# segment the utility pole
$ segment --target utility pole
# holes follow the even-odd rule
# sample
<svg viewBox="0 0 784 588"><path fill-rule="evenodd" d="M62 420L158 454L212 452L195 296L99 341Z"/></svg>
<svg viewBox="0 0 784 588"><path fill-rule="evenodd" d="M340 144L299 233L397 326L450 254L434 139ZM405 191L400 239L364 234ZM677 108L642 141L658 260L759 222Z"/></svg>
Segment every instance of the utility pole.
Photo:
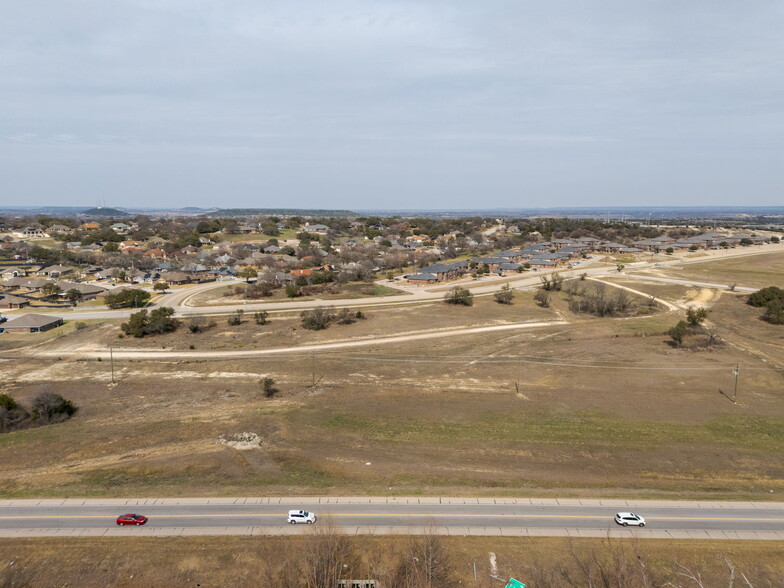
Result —
<svg viewBox="0 0 784 588"><path fill-rule="evenodd" d="M736 363L736 366L732 373L735 376L734 389L732 401L734 403L736 403L737 392L738 386L738 382L740 371L739 367L739 363Z"/></svg>
<svg viewBox="0 0 784 588"><path fill-rule="evenodd" d="M113 357L113 349L111 345L110 347L110 355L111 375L111 380L112 384L115 384L114 368Z"/></svg>
<svg viewBox="0 0 784 588"><path fill-rule="evenodd" d="M313 350L311 354L311 359L312 377L312 381L311 388L315 388L316 383L315 378L315 351Z"/></svg>

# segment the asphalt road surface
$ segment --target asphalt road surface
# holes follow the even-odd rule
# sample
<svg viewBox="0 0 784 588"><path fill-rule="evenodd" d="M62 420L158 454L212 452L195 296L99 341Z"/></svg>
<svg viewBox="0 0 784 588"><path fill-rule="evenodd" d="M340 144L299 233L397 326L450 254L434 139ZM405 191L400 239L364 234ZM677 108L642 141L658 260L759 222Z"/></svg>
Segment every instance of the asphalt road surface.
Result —
<svg viewBox="0 0 784 588"><path fill-rule="evenodd" d="M348 532L401 533L427 528L446 534L514 535L519 534L555 535L570 534L593 536L629 534L633 529L625 529L615 524L613 516L618 511L631 511L646 517L647 527L633 530L637 537L660 537L664 531L669 537L784 539L784 503L702 503L651 501L576 501L504 499L360 499L323 498L322 499L212 499L215 503L207 503L208 499L90 500L21 500L0 501L0 534L6 536L24 536L48 533L65 535L80 534L84 531L115 529L119 534L136 530L116 527L115 518L128 511L149 516L144 532L200 530L198 534L272 534L304 531L307 525L286 526L286 514L289 509L304 509L315 513L319 518L316 526L323 525L327 518Z"/></svg>

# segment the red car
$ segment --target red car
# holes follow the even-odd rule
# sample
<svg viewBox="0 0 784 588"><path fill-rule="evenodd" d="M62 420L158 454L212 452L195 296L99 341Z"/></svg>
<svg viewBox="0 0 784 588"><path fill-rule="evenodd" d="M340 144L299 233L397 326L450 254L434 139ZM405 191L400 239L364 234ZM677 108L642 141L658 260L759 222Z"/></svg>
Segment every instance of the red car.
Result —
<svg viewBox="0 0 784 588"><path fill-rule="evenodd" d="M149 521L147 517L142 515L129 513L119 516L116 521L117 525L142 525Z"/></svg>

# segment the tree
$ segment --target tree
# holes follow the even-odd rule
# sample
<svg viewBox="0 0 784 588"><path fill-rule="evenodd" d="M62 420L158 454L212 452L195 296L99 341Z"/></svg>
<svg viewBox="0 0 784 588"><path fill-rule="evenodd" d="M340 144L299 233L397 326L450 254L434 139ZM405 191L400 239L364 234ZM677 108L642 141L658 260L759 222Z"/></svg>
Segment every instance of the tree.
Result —
<svg viewBox="0 0 784 588"><path fill-rule="evenodd" d="M766 306L766 310L763 316L764 319L772 324L780 325L784 324L784 301L778 300L772 300Z"/></svg>
<svg viewBox="0 0 784 588"><path fill-rule="evenodd" d="M248 284L250 280L258 277L258 271L251 267L244 267L237 273L237 277L244 278Z"/></svg>
<svg viewBox="0 0 784 588"><path fill-rule="evenodd" d="M119 252L119 247L117 243L113 242L107 242L102 248L102 252L107 253L112 253Z"/></svg>
<svg viewBox="0 0 784 588"><path fill-rule="evenodd" d="M27 425L31 415L11 397L5 393L0 393L0 433L9 432L18 428L22 428Z"/></svg>
<svg viewBox="0 0 784 588"><path fill-rule="evenodd" d="M560 274L554 273L549 276L545 275L540 276L540 281L541 279L543 289L549 291L562 291L563 278Z"/></svg>
<svg viewBox="0 0 784 588"><path fill-rule="evenodd" d="M45 297L49 298L53 298L59 295L63 290L56 283L52 282L47 282L41 289L41 290Z"/></svg>
<svg viewBox="0 0 784 588"><path fill-rule="evenodd" d="M668 247L665 251L668 255L672 255L674 253L674 249L672 247Z"/></svg>
<svg viewBox="0 0 784 588"><path fill-rule="evenodd" d="M61 422L68 419L75 413L77 409L72 402L55 393L46 391L41 393L34 398L32 402L32 415L35 420L44 424Z"/></svg>
<svg viewBox="0 0 784 588"><path fill-rule="evenodd" d="M306 310L301 313L302 325L303 328L311 330L321 330L326 329L335 318L333 307L317 307L310 310Z"/></svg>
<svg viewBox="0 0 784 588"><path fill-rule="evenodd" d="M254 320L257 325L264 325L268 323L268 319L269 313L266 311L258 311L254 313Z"/></svg>
<svg viewBox="0 0 784 588"><path fill-rule="evenodd" d="M82 297L82 293L76 288L72 288L67 291L65 295L68 300L69 300L75 307Z"/></svg>
<svg viewBox="0 0 784 588"><path fill-rule="evenodd" d="M686 315L688 324L692 326L696 326L703 322L707 318L708 314L708 310L704 308L689 308Z"/></svg>
<svg viewBox="0 0 784 588"><path fill-rule="evenodd" d="M244 314L244 310L240 309L236 309L229 317L227 322L229 326L237 326L242 324L242 318Z"/></svg>
<svg viewBox="0 0 784 588"><path fill-rule="evenodd" d="M125 270L119 269L114 269L112 273L112 277L117 281L126 282L127 280L127 273Z"/></svg>
<svg viewBox="0 0 784 588"><path fill-rule="evenodd" d="M170 307L161 307L149 312L145 309L131 315L127 323L122 323L121 328L125 334L138 338L142 338L149 334L160 334L173 331L178 327L179 322L172 318L174 313L174 309ZM196 332L191 326L191 332Z"/></svg>
<svg viewBox="0 0 784 588"><path fill-rule="evenodd" d="M749 297L747 303L752 306L759 307L765 307L770 302L775 300L780 301L784 301L784 290L775 286L769 286L752 293Z"/></svg>
<svg viewBox="0 0 784 588"><path fill-rule="evenodd" d="M514 292L508 283L502 287L500 291L495 293L494 296L495 300L500 304L511 304L512 300L514 297Z"/></svg>
<svg viewBox="0 0 784 588"><path fill-rule="evenodd" d="M146 329L146 334L161 334L174 331L178 327L178 322L172 318L175 312L173 308L169 307L162 307L154 309L150 312Z"/></svg>
<svg viewBox="0 0 784 588"><path fill-rule="evenodd" d="M625 265L620 263L616 266L617 271L620 273L625 269Z"/></svg>
<svg viewBox="0 0 784 588"><path fill-rule="evenodd" d="M270 377L265 377L259 381L260 384L265 397L270 398L274 396L278 391L274 386L276 381Z"/></svg>
<svg viewBox="0 0 784 588"><path fill-rule="evenodd" d="M299 285L295 283L288 283L285 288L285 292L286 296L291 298L301 296L301 289Z"/></svg>
<svg viewBox="0 0 784 588"><path fill-rule="evenodd" d="M127 288L115 293L109 293L104 296L104 300L107 305L112 308L128 307L132 307L136 308L144 306L152 296L149 292L136 288Z"/></svg>
<svg viewBox="0 0 784 588"><path fill-rule="evenodd" d="M780 238L776 236L772 236L770 239L770 242L774 244L776 244L780 243Z"/></svg>
<svg viewBox="0 0 784 588"><path fill-rule="evenodd" d="M679 321L676 325L669 330L668 333L671 338L676 344L678 346L682 345L684 337L688 333L689 327L688 323L684 321Z"/></svg>
<svg viewBox="0 0 784 588"><path fill-rule="evenodd" d="M544 308L548 308L550 304L549 305L550 294L548 290L542 288L538 290L534 295L534 299L540 306Z"/></svg>
<svg viewBox="0 0 784 588"><path fill-rule="evenodd" d="M352 324L356 322L357 318L356 314L347 308L342 308L337 314L335 318L337 323L343 325Z"/></svg>
<svg viewBox="0 0 784 588"><path fill-rule="evenodd" d="M126 334L138 338L143 338L145 335L145 329L147 322L147 310L144 309L131 315L127 323L123 323L121 326L122 331Z"/></svg>
<svg viewBox="0 0 784 588"><path fill-rule="evenodd" d="M165 293L165 291L169 288L169 284L165 281L159 281L161 282L156 282L153 286L153 290L157 292Z"/></svg>
<svg viewBox="0 0 784 588"><path fill-rule="evenodd" d="M444 299L446 303L451 304L469 306L473 306L473 294L467 289L460 286L456 286L447 292Z"/></svg>

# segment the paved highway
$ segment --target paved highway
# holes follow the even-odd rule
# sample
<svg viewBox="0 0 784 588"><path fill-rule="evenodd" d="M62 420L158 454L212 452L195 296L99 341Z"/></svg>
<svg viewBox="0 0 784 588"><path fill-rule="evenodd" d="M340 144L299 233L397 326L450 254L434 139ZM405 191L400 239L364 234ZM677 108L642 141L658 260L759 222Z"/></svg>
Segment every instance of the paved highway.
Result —
<svg viewBox="0 0 784 588"><path fill-rule="evenodd" d="M621 501L603 500L416 498L332 498L236 498L220 499L10 500L0 501L0 536L81 535L138 533L145 534L275 534L307 532L305 526L286 526L286 511L301 508L316 513L322 526L326 517L331 517L338 526L350 533L390 534L416 532L426 528L442 534L479 535L546 535L667 537L680 538L784 539L784 503L703 503L660 501ZM621 528L614 523L613 516L617 511L633 511L648 519L644 529ZM115 517L126 512L135 512L149 516L149 523L140 529L116 528Z"/></svg>

